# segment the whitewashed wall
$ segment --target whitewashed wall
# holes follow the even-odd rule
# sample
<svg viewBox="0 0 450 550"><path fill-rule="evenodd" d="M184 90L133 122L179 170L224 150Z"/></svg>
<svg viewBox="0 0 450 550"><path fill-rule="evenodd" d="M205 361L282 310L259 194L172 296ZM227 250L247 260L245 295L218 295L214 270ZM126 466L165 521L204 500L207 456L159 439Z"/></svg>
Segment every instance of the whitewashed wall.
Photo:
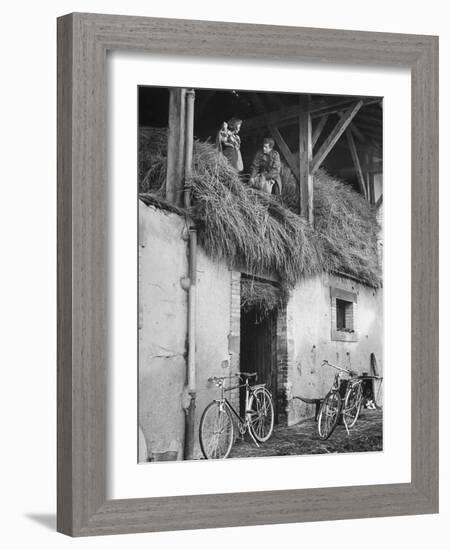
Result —
<svg viewBox="0 0 450 550"><path fill-rule="evenodd" d="M350 368L360 374L370 371L370 354L375 353L380 375L383 371L383 312L382 291L371 288L346 278L324 275L305 279L294 288L287 309L287 317L288 335L291 339L291 356L288 373L288 389L295 395L300 395L309 398L323 398L332 384L335 369L320 366L324 359L346 368ZM330 287L336 287L357 294L354 316L355 328L358 339L354 342L335 341L331 337L331 306ZM289 417L290 423L299 420L298 415ZM378 396L382 401L382 392Z"/></svg>
<svg viewBox="0 0 450 550"><path fill-rule="evenodd" d="M169 453L179 459L183 458L185 413L182 407L182 397L185 384L186 374L187 294L179 280L188 273L187 244L183 237L185 226L184 220L180 216L140 203L139 209L139 422L146 440L149 457L163 457L162 453Z"/></svg>
<svg viewBox="0 0 450 550"><path fill-rule="evenodd" d="M187 365L188 295L181 285L181 279L188 274L188 246L185 221L178 215L140 203L139 210L139 380L139 422L145 436L149 457L183 459L185 418L183 394L186 382ZM238 357L234 355L230 369L224 368L224 361L228 361L231 330L231 281L232 273L223 262L216 262L208 258L199 246L197 262L197 331L196 364L197 396L194 452L197 458L201 455L198 437L198 428L201 415L208 403L218 395L216 386L208 381L208 377L225 375L237 369Z"/></svg>

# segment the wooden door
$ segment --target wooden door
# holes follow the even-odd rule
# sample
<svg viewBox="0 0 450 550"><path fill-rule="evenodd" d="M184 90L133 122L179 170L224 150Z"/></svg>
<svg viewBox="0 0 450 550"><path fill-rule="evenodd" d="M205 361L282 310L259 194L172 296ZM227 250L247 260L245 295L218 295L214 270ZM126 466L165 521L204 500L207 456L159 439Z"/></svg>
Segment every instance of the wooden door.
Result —
<svg viewBox="0 0 450 550"><path fill-rule="evenodd" d="M265 383L272 394L273 398L275 414L275 422L277 422L277 366L276 313L273 312L263 319L259 319L256 309L248 311L241 311L240 367L241 371L257 373L257 383ZM245 397L242 393L240 402L241 412L243 411Z"/></svg>

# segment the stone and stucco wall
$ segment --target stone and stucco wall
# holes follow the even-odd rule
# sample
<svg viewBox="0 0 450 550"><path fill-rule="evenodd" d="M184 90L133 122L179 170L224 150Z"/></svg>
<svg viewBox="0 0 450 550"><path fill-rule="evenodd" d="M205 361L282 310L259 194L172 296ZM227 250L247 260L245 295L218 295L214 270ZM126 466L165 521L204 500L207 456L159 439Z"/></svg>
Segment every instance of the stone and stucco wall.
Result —
<svg viewBox="0 0 450 550"><path fill-rule="evenodd" d="M195 458L201 458L201 452L198 437L198 430L201 416L203 411L209 403L220 395L219 389L212 383L207 381L209 377L218 376L226 376L239 370L239 346L235 346L239 339L240 324L237 318L236 303L236 288L239 293L237 300L240 309L240 278L239 273L231 272L224 262L216 262L207 257L203 250L199 247L197 262L197 328L196 369L197 387L196 414L195 432L196 436L194 450ZM236 390L227 396L235 406L238 402L238 394Z"/></svg>
<svg viewBox="0 0 450 550"><path fill-rule="evenodd" d="M288 372L283 378L288 395L288 422L292 423L300 420L302 416L311 416L314 412L313 407L304 407L303 410L290 407L289 398L295 395L311 398L324 397L332 383L335 371L332 367L321 367L321 363L325 359L332 363L354 370L359 374L366 372L370 373L370 354L375 353L379 374L383 374L383 314L382 291L371 288L347 278L325 275L307 278L296 286L287 305L286 322L289 328L287 332L287 346L289 353L285 360ZM329 289L340 289L344 292L355 295L356 301L353 305L353 322L355 333L346 338L336 339L333 333L333 292ZM375 390L381 403L382 396L378 389L378 382L376 382Z"/></svg>
<svg viewBox="0 0 450 550"><path fill-rule="evenodd" d="M149 458L182 458L184 445L185 415L182 405L182 399L186 376L187 295L180 285L180 278L188 274L187 245L183 237L185 230L184 220L180 216L147 206L140 202L139 209L139 423L145 437Z"/></svg>
<svg viewBox="0 0 450 550"><path fill-rule="evenodd" d="M188 275L188 244L185 220L179 215L139 203L139 423L146 441L149 459L183 459L185 424L184 397L187 369L188 292L181 287L181 279ZM196 375L197 387L195 439L194 453L198 459L201 453L198 438L198 427L203 410L218 394L217 387L206 379L212 376L223 376L238 370L239 358L240 310L240 274L229 270L225 263L212 261L199 246L197 262L197 322ZM238 403L238 394L234 391L231 399L234 404Z"/></svg>

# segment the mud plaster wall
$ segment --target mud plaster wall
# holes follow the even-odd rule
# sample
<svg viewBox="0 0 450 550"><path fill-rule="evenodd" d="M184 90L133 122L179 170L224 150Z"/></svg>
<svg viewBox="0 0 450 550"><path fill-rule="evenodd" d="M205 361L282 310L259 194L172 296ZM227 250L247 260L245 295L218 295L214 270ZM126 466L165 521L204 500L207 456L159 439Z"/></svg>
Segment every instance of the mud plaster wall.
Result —
<svg viewBox="0 0 450 550"><path fill-rule="evenodd" d="M233 329L231 319L232 297L232 277L236 279L236 274L229 270L225 263L214 261L208 258L199 247L197 261L197 330L196 369L197 389L194 458L201 458L201 453L198 436L198 429L202 413L208 404L220 395L219 389L212 383L207 381L209 377L218 376L225 376L238 370L239 357L235 352L233 345L236 328ZM233 400L234 395L227 394L228 399ZM233 351L232 357L228 354Z"/></svg>
<svg viewBox="0 0 450 550"><path fill-rule="evenodd" d="M180 280L188 274L188 245L184 219L177 215L140 204L139 211L139 380L139 422L145 437L149 458L183 459L185 429L184 394L187 367L188 305L188 292L181 287ZM199 459L201 455L198 432L201 415L207 404L220 394L214 383L208 382L210 376L225 376L239 369L239 332L240 274L229 270L225 263L211 260L198 246L197 265L197 312L196 379L197 387L194 456ZM229 399L236 404L238 397L237 391ZM230 362L229 350L233 352Z"/></svg>
<svg viewBox="0 0 450 550"><path fill-rule="evenodd" d="M145 438L149 458L155 459L170 458L182 459L184 446L185 414L181 404L186 374L187 294L180 284L180 278L188 274L187 244L183 237L185 226L184 219L177 215L140 204L139 209L139 422Z"/></svg>
<svg viewBox="0 0 450 550"><path fill-rule="evenodd" d="M291 402L292 395L299 395L309 398L324 397L332 384L335 370L330 367L320 367L324 358L333 363L353 370L360 374L364 372L370 372L370 354L375 353L379 374L383 375L383 325L382 290L376 290L346 278L324 275L304 279L293 291L286 310L287 335L289 356L288 367L287 398L288 420L290 424L314 414L314 409L310 406L297 407ZM357 297L354 316L355 329L357 333L357 341L353 342L336 341L331 339L331 309L330 286L356 293ZM377 381L374 389L382 403L382 392Z"/></svg>

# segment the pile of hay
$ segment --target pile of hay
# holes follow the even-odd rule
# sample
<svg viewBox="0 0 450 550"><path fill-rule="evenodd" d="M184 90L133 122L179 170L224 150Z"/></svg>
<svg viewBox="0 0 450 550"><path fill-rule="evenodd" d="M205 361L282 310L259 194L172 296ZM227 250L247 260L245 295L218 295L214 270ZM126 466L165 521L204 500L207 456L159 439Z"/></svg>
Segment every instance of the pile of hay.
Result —
<svg viewBox="0 0 450 550"><path fill-rule="evenodd" d="M320 170L314 178L314 227L309 226L295 211L298 207L295 182L284 184L282 200L245 185L223 155L219 154L212 144L196 141L194 147L193 169L191 181L193 196L191 215L198 226L199 240L206 252L212 257L245 266L248 272L256 274L266 271L276 271L285 285L292 286L302 277L323 271L346 273L374 287L380 286L380 273L377 251L377 234L379 229L375 211L360 194L353 191L350 187ZM140 191L162 197L164 193L166 147L165 130L144 129L140 133L140 161L139 165Z"/></svg>
<svg viewBox="0 0 450 550"><path fill-rule="evenodd" d="M243 184L227 160L210 145L203 143L196 143L193 175L190 182L193 190L193 210L192 215L198 227L200 242L209 255L215 258L225 259L234 264L244 265L248 272L256 274L266 271L276 271L289 285L294 285L300 276L314 273L320 270L322 262L321 251L317 248L313 229L292 211L282 206L277 198Z"/></svg>
<svg viewBox="0 0 450 550"><path fill-rule="evenodd" d="M152 128L146 127L139 130L138 157L138 167L139 189L140 193L156 192L161 195L164 191L166 175L167 145L167 128Z"/></svg>
<svg viewBox="0 0 450 550"><path fill-rule="evenodd" d="M329 272L341 272L352 275L374 287L379 287L381 283L381 269L378 253L378 234L380 230L376 214L376 208L368 203L366 199L347 185L325 173L320 173L314 180L314 205L315 229L319 238L324 260L323 268Z"/></svg>
<svg viewBox="0 0 450 550"><path fill-rule="evenodd" d="M241 306L244 311L257 310L259 319L264 319L270 312L283 307L287 300L287 293L285 288L262 282L254 279L241 278Z"/></svg>

